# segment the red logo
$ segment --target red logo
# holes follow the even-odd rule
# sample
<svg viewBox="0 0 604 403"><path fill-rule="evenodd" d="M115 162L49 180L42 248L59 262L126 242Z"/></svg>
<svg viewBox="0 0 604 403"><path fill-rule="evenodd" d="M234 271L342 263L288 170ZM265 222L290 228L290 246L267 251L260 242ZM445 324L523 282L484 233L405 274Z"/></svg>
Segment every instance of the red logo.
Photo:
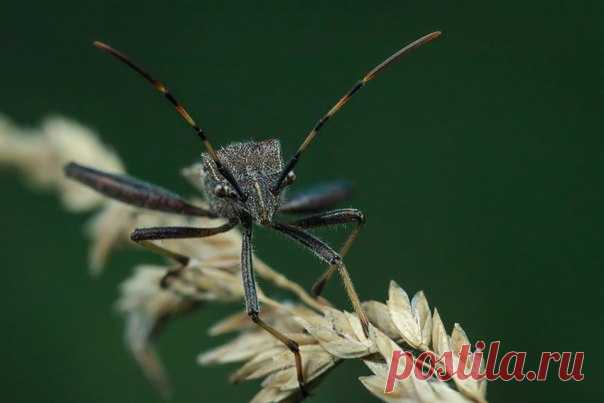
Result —
<svg viewBox="0 0 604 403"><path fill-rule="evenodd" d="M585 378L582 370L585 352L575 352L573 360L573 352L542 352L538 365L536 370L525 370L527 352L509 351L502 355L500 361L498 358L501 341L490 342L487 355L485 351L486 344L483 340L475 343L475 351L470 351L471 346L467 344L462 345L460 351L455 354L449 351L438 357L434 352L428 351L421 352L416 358L411 352L398 350L393 352L388 375L385 392L390 394L394 389L395 382L413 376L419 380L427 380L435 377L442 381L448 381L454 378L461 380L471 379L492 381L499 379L505 381L545 381L548 376L551 362L559 363L556 376L563 381L581 381ZM398 368L402 368L401 372L397 373Z"/></svg>

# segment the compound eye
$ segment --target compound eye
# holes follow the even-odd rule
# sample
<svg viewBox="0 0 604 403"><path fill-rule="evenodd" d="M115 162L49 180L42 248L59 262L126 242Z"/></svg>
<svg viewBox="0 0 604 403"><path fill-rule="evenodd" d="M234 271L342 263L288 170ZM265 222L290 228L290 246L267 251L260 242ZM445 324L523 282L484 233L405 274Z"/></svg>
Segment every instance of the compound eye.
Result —
<svg viewBox="0 0 604 403"><path fill-rule="evenodd" d="M234 191L227 185L223 184L219 184L215 186L214 191L214 192L216 196L221 198L228 197L233 197L234 195Z"/></svg>
<svg viewBox="0 0 604 403"><path fill-rule="evenodd" d="M287 175L284 181L286 186L292 184L296 179L296 174L292 171L290 171Z"/></svg>

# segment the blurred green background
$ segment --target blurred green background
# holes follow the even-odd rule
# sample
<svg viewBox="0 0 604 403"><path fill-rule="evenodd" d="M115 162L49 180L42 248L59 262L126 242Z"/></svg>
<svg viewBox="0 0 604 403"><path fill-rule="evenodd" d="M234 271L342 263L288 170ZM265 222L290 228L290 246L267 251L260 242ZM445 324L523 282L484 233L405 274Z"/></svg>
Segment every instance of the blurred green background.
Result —
<svg viewBox="0 0 604 403"><path fill-rule="evenodd" d="M362 298L385 300L388 281L393 278L411 293L423 288L449 327L460 321L472 339L501 340L503 349L529 351L529 366L534 366L541 351L586 351L585 381L564 383L551 376L547 383L490 383L490 401L600 401L602 314L603 224L602 210L604 65L603 1L407 1L372 2L224 2L220 1L144 2L3 2L1 31L1 111L23 125L36 125L50 113L59 113L92 127L121 154L130 173L188 195L193 192L178 175L179 168L197 159L202 147L169 106L139 78L90 45L99 38L127 52L170 85L219 145L238 140L281 137L287 156L295 150L307 130L363 73L405 43L437 28L444 32L442 39L413 54L361 92L328 126L297 169L300 186L322 179L342 177L353 179L358 189L352 205L365 211L370 221L347 261ZM116 254L102 278L92 279L86 269L86 242L80 232L86 217L65 213L53 194L31 192L12 171L2 172L2 222L0 257L3 266L1 360L3 402L160 402L123 347L121 321L112 308L119 284L135 263L157 259L134 250ZM210 324L239 306L215 306L171 326L158 345L174 384L176 402L216 401L245 402L258 390L254 383L233 387L226 380L231 367L203 368L195 364L196 353L221 343L204 334ZM291 242L260 229L256 249L259 256L308 287L324 267ZM360 363L346 363L331 374L312 401L373 401L355 378L370 372ZM347 307L342 288L334 281L326 291L331 299ZM343 231L326 234L330 242L342 240Z"/></svg>

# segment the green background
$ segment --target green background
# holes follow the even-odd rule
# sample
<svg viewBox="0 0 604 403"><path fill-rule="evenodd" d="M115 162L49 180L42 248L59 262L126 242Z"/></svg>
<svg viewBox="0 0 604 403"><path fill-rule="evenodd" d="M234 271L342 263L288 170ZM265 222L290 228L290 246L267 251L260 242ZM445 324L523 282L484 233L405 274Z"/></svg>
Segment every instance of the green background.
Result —
<svg viewBox="0 0 604 403"><path fill-rule="evenodd" d="M472 339L501 340L504 350L527 351L533 368L541 351L586 351L585 381L564 383L551 376L547 383L490 383L490 401L601 401L602 351L601 281L604 260L602 229L603 119L603 1L407 1L372 2L230 2L214 1L158 2L3 2L0 30L1 111L23 125L36 125L50 113L59 113L90 126L118 151L131 173L188 195L192 191L178 175L179 168L198 158L202 146L168 106L142 80L90 46L93 40L101 39L131 54L172 87L218 144L241 140L281 137L287 155L293 152L308 129L363 73L405 43L438 28L445 33L439 41L413 54L361 92L327 127L297 169L300 186L321 179L344 177L354 180L358 191L351 204L365 211L370 221L347 261L362 298L385 300L388 281L395 278L408 292L424 289L432 306L437 306L448 328L460 321ZM0 255L3 277L0 303L3 308L0 352L3 402L160 402L122 346L122 322L112 309L119 282L128 276L134 263L155 259L138 251L124 251L113 258L103 277L92 279L86 271L86 243L80 232L86 217L65 213L53 194L32 193L12 171L2 172L2 223ZM209 325L238 306L216 306L169 328L159 347L174 384L176 402L248 400L258 388L252 383L232 387L225 378L235 366L204 368L195 365L196 354L222 342L205 336ZM267 262L309 287L323 266L289 241L260 229L255 250ZM312 401L320 402L373 400L355 378L370 372L362 364L350 362L333 371ZM342 288L334 281L326 293L342 306L347 306ZM331 242L343 239L343 231L325 235Z"/></svg>

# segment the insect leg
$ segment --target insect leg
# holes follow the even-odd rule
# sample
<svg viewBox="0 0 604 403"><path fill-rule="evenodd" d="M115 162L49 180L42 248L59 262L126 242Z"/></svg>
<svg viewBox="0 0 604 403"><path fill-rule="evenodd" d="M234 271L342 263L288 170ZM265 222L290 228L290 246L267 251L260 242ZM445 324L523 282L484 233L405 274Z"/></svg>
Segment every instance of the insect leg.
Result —
<svg viewBox="0 0 604 403"><path fill-rule="evenodd" d="M279 209L280 212L291 214L310 213L321 211L332 207L336 204L349 198L352 193L352 187L351 182L340 180L326 183L317 184L306 190L296 193L285 201Z"/></svg>
<svg viewBox="0 0 604 403"><path fill-rule="evenodd" d="M146 240L142 240L137 242L137 244L157 254L165 257L175 261L179 264L176 267L170 268L162 278L160 282L161 288L168 288L170 280L176 277L179 277L183 269L188 265L190 258L186 256L177 253L164 248L150 241Z"/></svg>
<svg viewBox="0 0 604 403"><path fill-rule="evenodd" d="M124 175L111 174L71 162L64 167L65 175L89 187L106 196L137 207L166 212L194 216L215 217L213 213L205 209L191 205L179 196L158 186Z"/></svg>
<svg viewBox="0 0 604 403"><path fill-rule="evenodd" d="M160 282L161 288L167 288L171 279L179 276L184 268L188 265L190 258L162 247L150 241L153 240L183 238L194 238L212 236L232 229L238 222L238 220L232 220L218 227L210 228L180 227L161 227L137 229L131 234L131 239L138 244L155 253L176 261L179 265L169 270Z"/></svg>
<svg viewBox="0 0 604 403"><path fill-rule="evenodd" d="M355 223L355 226L342 247L339 253L341 257L345 257L365 223L365 216L359 209L346 208L348 209L341 209L320 213L303 218L290 223L290 224L304 229L331 226L340 224ZM319 278L314 284L311 289L312 294L317 297L321 294L327 282L338 268L335 266L330 266Z"/></svg>
<svg viewBox="0 0 604 403"><path fill-rule="evenodd" d="M369 322L366 314L362 306L347 269L340 255L332 248L320 239L306 231L293 225L282 223L274 223L271 227L300 243L316 255L320 259L329 265L336 268L344 284L346 292L361 323L365 334L368 335L368 328Z"/></svg>
<svg viewBox="0 0 604 403"><path fill-rule="evenodd" d="M260 306L258 300L252 262L252 223L249 221L243 223L242 255L241 268L243 284L245 296L246 311L251 320L274 337L283 343L294 355L297 376L300 389L303 396L307 396L303 373L302 361L298 343L277 330L265 322L260 317Z"/></svg>
<svg viewBox="0 0 604 403"><path fill-rule="evenodd" d="M226 223L217 227L206 228L194 227L155 227L135 229L130 236L132 240L136 242L163 239L176 239L197 238L201 238L210 236L225 232L233 228L239 223L239 219L231 219Z"/></svg>

